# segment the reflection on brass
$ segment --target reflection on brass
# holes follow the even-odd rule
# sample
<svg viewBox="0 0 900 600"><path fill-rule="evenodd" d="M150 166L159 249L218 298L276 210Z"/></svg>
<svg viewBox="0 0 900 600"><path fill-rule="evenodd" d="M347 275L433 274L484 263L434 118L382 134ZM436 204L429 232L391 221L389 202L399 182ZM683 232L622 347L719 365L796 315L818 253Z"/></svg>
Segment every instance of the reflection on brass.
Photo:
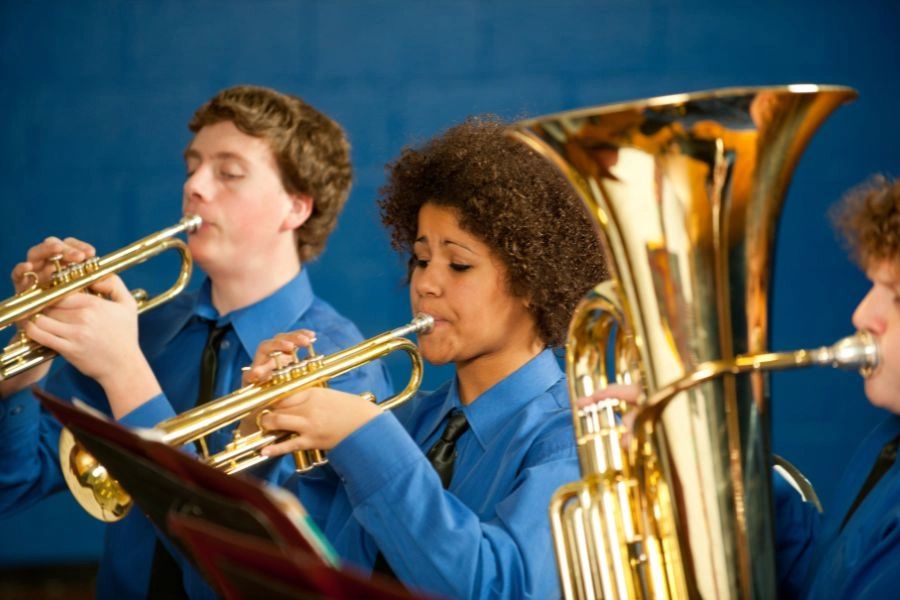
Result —
<svg viewBox="0 0 900 600"><path fill-rule="evenodd" d="M221 398L210 401L160 423L151 432L161 442L175 447L200 441L202 462L230 474L237 473L267 460L260 452L266 446L284 441L293 436L292 432L260 430L242 437L235 429L232 442L221 453L210 455L206 452L205 436L253 415L258 415L283 399L302 390L326 386L330 380L398 351L406 352L411 362L411 373L406 388L377 405L384 410L392 409L413 397L420 385L423 373L423 362L415 344L405 336L430 332L435 321L432 316L420 313L411 323L371 338L349 348L327 355L312 355L303 360L292 357L274 356L277 368L263 381L249 384ZM120 520L130 507L130 499L117 483L78 445L72 441L70 433L64 429L60 444L60 450L64 465L74 465L70 470L64 469L70 489L92 516L105 521ZM294 452L297 471L303 472L328 462L320 449ZM107 504L115 501L115 508L90 506L81 501L86 496L103 498ZM83 482L91 479L91 489L87 492ZM362 396L374 401L374 395L367 393ZM118 501L124 498L127 506L118 506Z"/></svg>
<svg viewBox="0 0 900 600"><path fill-rule="evenodd" d="M577 308L567 338L567 372L572 400L590 394L612 382L639 382L644 392L636 408L612 399L584 409L572 406L582 479L559 488L549 508L563 595L567 598L770 598L776 593L771 492L770 414L766 371L815 364L871 369L878 363L875 341L862 333L816 351L769 353L768 297L774 236L782 203L794 167L812 134L834 109L857 95L844 87L803 85L774 88L744 88L671 96L570 112L519 122L510 133L555 164L578 192L595 223L610 265L612 279L597 286Z"/></svg>
<svg viewBox="0 0 900 600"><path fill-rule="evenodd" d="M153 234L119 250L102 257L94 257L79 263L62 264L62 256L51 257L55 270L48 283L42 284L35 273L26 273L25 277L31 280L31 286L0 304L0 331L21 320L38 318L42 312L70 294L83 291L102 279L140 264L170 249L175 249L181 255L181 267L175 283L166 291L149 300L144 290L133 290L132 294L138 306L138 313L143 313L169 300L181 292L190 280L192 265L190 252L184 242L175 237L183 232L193 232L202 224L199 216L186 216L176 225ZM0 381L10 378L53 358L57 353L32 341L21 330L0 355Z"/></svg>

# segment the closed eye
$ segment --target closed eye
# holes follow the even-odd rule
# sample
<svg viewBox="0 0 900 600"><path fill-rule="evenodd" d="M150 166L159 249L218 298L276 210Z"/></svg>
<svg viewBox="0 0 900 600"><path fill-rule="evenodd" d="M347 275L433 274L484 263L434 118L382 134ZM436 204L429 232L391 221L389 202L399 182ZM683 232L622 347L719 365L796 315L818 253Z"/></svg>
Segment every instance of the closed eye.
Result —
<svg viewBox="0 0 900 600"><path fill-rule="evenodd" d="M458 263L451 263L450 266L452 270L459 272L464 272L471 269L471 265Z"/></svg>

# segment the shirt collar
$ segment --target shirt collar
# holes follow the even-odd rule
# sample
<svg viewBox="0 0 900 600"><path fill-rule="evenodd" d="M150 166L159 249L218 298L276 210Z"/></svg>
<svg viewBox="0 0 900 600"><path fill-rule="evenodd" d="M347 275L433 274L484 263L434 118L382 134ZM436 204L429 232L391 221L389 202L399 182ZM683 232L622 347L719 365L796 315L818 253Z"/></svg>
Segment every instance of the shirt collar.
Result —
<svg viewBox="0 0 900 600"><path fill-rule="evenodd" d="M457 380L455 376L450 383L442 406L435 414L435 422L424 428L425 431L434 431L449 412L455 408L461 409L466 416L471 429L482 447L487 447L492 439L515 413L546 391L562 377L563 373L551 349L545 349L514 372L484 392L469 405L463 407L459 397Z"/></svg>
<svg viewBox="0 0 900 600"><path fill-rule="evenodd" d="M215 322L217 326L231 324L244 350L252 357L261 342L281 332L288 331L312 305L314 296L307 272L302 269L297 275L272 294L253 304L221 316L212 304L210 279L206 278L201 286L193 312L197 317Z"/></svg>

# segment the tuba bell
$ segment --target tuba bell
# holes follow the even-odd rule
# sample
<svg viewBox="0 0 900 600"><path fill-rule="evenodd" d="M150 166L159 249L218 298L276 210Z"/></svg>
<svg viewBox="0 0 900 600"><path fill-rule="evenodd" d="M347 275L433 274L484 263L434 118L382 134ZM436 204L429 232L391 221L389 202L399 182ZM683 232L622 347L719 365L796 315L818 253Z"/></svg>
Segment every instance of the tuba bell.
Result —
<svg viewBox="0 0 900 600"><path fill-rule="evenodd" d="M19 321L35 316L70 294L86 290L93 284L113 274L119 273L144 262L170 249L176 250L182 258L179 273L172 287L152 298L148 298L146 292L138 289L131 292L137 303L139 315L169 300L181 292L191 279L192 263L190 252L186 244L174 236L195 231L201 224L200 216L186 216L177 224L150 235L110 254L100 257L93 257L79 263L62 264L62 256L51 257L55 269L48 283L44 284L39 281L37 274L30 272L25 274L32 282L29 288L0 303L0 331ZM8 379L55 357L55 352L31 340L21 330L0 354L0 381Z"/></svg>
<svg viewBox="0 0 900 600"><path fill-rule="evenodd" d="M267 460L260 452L266 446L286 440L294 434L290 432L260 430L243 437L234 429L232 442L220 453L210 454L205 443L205 436L253 415L258 415L288 396L306 389L326 386L330 380L398 351L406 353L411 363L411 372L406 388L377 405L384 410L392 409L413 397L421 384L423 373L423 361L414 342L405 337L417 333L427 333L433 328L434 320L429 314L418 314L410 323L368 339L346 349L327 355L311 355L302 361L294 357L282 365L281 356L274 356L277 367L265 380L249 384L231 393L161 422L142 434L172 447L199 442L201 462L229 474L238 473ZM132 504L130 496L94 457L80 446L69 431L64 429L59 444L63 475L73 495L86 511L99 520L110 522L118 521L126 515ZM308 471L328 461L321 450L304 450L293 453L297 472ZM375 398L370 392L363 396L374 402Z"/></svg>
<svg viewBox="0 0 900 600"><path fill-rule="evenodd" d="M879 360L874 340L862 333L816 351L768 353L768 301L773 244L779 213L793 169L813 133L834 109L857 96L852 89L834 86L796 85L783 87L731 89L671 96L570 112L519 122L510 133L555 164L578 192L596 224L613 277L596 287L578 307L569 328L566 362L582 479L559 488L550 505L550 517L562 591L565 598L767 598L775 596L774 522L771 495L770 413L766 370L821 364L868 369ZM630 409L614 399L580 410L573 402L612 382L639 382L645 394L634 411L633 433L627 434L621 417Z"/></svg>

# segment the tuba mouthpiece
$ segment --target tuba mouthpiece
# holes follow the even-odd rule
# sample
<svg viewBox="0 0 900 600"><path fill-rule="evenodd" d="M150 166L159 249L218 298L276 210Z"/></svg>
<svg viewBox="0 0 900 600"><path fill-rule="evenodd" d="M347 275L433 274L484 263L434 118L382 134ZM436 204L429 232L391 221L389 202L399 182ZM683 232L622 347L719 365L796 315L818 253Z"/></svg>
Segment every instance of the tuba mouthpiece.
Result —
<svg viewBox="0 0 900 600"><path fill-rule="evenodd" d="M818 355L816 362L820 364L829 364L834 367L846 369L858 369L863 377L869 376L879 364L879 351L876 339L870 332L861 330L854 334L841 339L831 346L821 348L816 351Z"/></svg>

